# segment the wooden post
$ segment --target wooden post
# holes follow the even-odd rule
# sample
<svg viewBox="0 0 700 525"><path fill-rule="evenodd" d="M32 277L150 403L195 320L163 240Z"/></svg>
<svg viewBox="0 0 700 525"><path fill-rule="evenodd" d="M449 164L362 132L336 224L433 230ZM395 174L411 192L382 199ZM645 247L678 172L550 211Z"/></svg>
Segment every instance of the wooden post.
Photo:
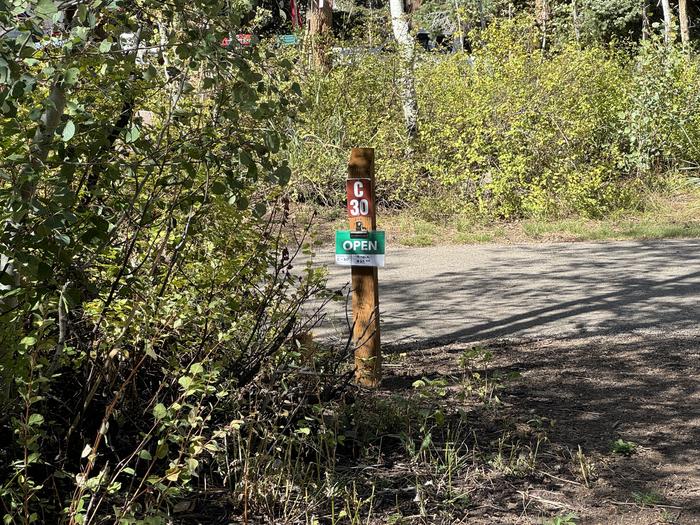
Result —
<svg viewBox="0 0 700 525"><path fill-rule="evenodd" d="M355 349L356 380L358 384L373 388L379 386L381 379L381 363L378 282L377 267L352 266L351 270L353 335L352 339ZM348 203L349 230L357 231L359 222L363 230L376 230L376 217L374 188L375 184L374 163L374 148L353 148L350 156L348 172L348 180L369 179L371 188L364 188L369 198L367 203L359 203L366 205L367 213L353 216L350 210L352 203ZM351 183L347 189L351 191Z"/></svg>

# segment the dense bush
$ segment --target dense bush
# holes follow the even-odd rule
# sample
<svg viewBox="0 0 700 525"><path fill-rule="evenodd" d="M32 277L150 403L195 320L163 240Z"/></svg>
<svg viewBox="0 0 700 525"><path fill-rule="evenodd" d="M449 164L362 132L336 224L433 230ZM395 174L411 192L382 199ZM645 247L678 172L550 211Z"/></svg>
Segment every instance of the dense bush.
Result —
<svg viewBox="0 0 700 525"><path fill-rule="evenodd" d="M625 106L624 86L629 83L627 72L620 62L600 48L579 49L569 45L546 59L538 49L536 33L520 26L506 25L491 28L485 35L485 45L471 63L458 55L421 67L423 112L422 133L428 171L444 186L457 189L464 200L491 214L507 216L553 213L571 208L584 213L602 211L622 204L626 189L624 177L616 165L620 152L610 148L617 142L618 119Z"/></svg>
<svg viewBox="0 0 700 525"><path fill-rule="evenodd" d="M335 372L346 355L329 356L303 342L310 310L301 307L323 289L319 271L292 261L302 242L293 242L289 215L282 193L290 170L276 159L285 140L281 130L299 106L298 87L289 82L289 64L263 49L222 48L220 42L247 12L245 6L222 12L220 2L93 2L66 9L63 1L0 2L0 26L13 29L0 42L0 207L2 214L0 249L0 513L4 523L167 523L191 511L215 520L217 514L277 514L280 500L272 485L285 492L309 464L294 458L323 457L326 440L320 406L342 384Z"/></svg>
<svg viewBox="0 0 700 525"><path fill-rule="evenodd" d="M305 87L310 109L296 129L292 160L295 173L294 185L300 196L335 203L342 201L342 175L347 148L357 144L377 147L379 196L394 206L426 199L441 201L443 209L463 209L489 216L506 217L575 214L594 216L642 204L645 190L660 186L680 167L694 167L698 159L696 140L699 131L698 64L679 51L652 41L638 47L633 56L599 45L565 44L542 53L536 28L526 20L506 21L493 24L481 34L473 55L424 53L416 67L420 114L420 138L410 149L405 140L396 89L397 68L391 54L356 55L351 64L340 64L326 77L305 75Z"/></svg>
<svg viewBox="0 0 700 525"><path fill-rule="evenodd" d="M344 195L344 180L349 149L360 145L377 147L385 167L393 161L402 162L402 147L405 143L405 134L401 124L400 101L396 83L399 73L398 57L392 53L385 54L353 55L349 60L338 63L328 75L320 74L311 70L300 70L300 76L305 80L302 89L307 101L307 111L300 116L291 131L293 137L289 149L290 161L294 174L294 188L302 199L315 199L322 204L337 204ZM401 170L392 171L392 184L399 184ZM407 181L409 185L415 182L413 174L408 174ZM380 190L379 195L385 195L385 191ZM403 191L411 192L407 186Z"/></svg>

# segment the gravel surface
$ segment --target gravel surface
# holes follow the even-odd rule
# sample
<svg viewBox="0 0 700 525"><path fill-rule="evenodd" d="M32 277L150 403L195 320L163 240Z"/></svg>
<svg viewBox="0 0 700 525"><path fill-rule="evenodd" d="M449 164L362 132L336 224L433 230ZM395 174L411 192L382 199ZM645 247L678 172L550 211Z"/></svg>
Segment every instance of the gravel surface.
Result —
<svg viewBox="0 0 700 525"><path fill-rule="evenodd" d="M382 337L384 343L394 344L434 341L468 341L502 337L531 339L544 337L571 338L621 334L697 334L700 315L700 240L672 240L672 241L453 246L418 248L388 248L386 267L379 270ZM327 319L315 332L317 338L346 337L348 332L344 304L340 302L329 307ZM331 287L339 289L348 284L350 269L333 265L333 253L323 252L317 256L318 263L329 265Z"/></svg>
<svg viewBox="0 0 700 525"><path fill-rule="evenodd" d="M382 341L386 360L383 396L415 397L413 385L418 378L442 379L458 392L465 387L459 373L464 353L477 344L493 353L493 359L480 373L482 377L518 377L503 383L499 396L503 402L494 412L506 422L493 430L509 436L508 425L532 426L533 422L548 421L546 446L538 460L538 469L546 472L543 478L510 476L498 483L496 470L482 467L489 483L470 476L464 483L474 498L468 508L438 520L438 514L419 523L521 524L556 523L542 520L571 511L578 517L570 523L604 525L700 524L700 328L700 240L506 245L449 246L414 249L388 247L387 267L379 270ZM330 305L323 323L314 331L317 339L345 341L348 331L343 301ZM338 290L349 283L350 269L334 266L332 253L320 253L317 263L329 265L331 287ZM483 443L489 431L483 414L465 405L461 411L474 419L475 431ZM635 453L627 457L612 452L612 443L620 439L635 444ZM591 480L578 478L577 450L591 466ZM460 407L459 395L444 400L444 410ZM404 515L418 512L408 501Z"/></svg>

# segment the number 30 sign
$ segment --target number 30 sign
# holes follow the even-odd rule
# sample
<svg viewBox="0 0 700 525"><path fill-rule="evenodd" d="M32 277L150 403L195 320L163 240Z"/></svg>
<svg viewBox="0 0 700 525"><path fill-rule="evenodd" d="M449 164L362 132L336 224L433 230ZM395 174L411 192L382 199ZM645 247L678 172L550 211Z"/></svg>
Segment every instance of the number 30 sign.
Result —
<svg viewBox="0 0 700 525"><path fill-rule="evenodd" d="M371 183L370 179L349 179L347 182L347 201L348 215L351 217L366 217L371 215L373 203L372 201L373 197L371 189Z"/></svg>

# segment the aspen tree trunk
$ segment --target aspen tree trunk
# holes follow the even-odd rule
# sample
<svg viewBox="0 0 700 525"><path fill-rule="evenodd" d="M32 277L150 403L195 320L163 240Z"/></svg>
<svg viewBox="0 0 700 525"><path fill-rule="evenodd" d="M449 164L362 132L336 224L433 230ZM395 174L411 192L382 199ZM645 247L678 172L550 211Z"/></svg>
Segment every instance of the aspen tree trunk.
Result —
<svg viewBox="0 0 700 525"><path fill-rule="evenodd" d="M689 24L687 10L687 0L679 0L679 20L681 39L682 44L684 47L688 46L690 38L689 31Z"/></svg>
<svg viewBox="0 0 700 525"><path fill-rule="evenodd" d="M479 0L478 3L479 14L480 22L480 26L482 30L486 29L486 22L484 6L484 0Z"/></svg>
<svg viewBox="0 0 700 525"><path fill-rule="evenodd" d="M642 4L642 41L645 41L649 39L651 34L650 30L650 26L648 14L648 4L646 0Z"/></svg>
<svg viewBox="0 0 700 525"><path fill-rule="evenodd" d="M453 49L458 50L465 51L464 40L464 28L461 17L460 13L460 9L457 0L453 0L454 4L454 11L456 15L457 23L457 30L458 46L454 48L454 38L453 41Z"/></svg>
<svg viewBox="0 0 700 525"><path fill-rule="evenodd" d="M546 48L547 40L547 27L550 16L550 9L548 0L535 0L535 14L536 22L540 29L542 34L542 40L541 47L543 51Z"/></svg>
<svg viewBox="0 0 700 525"><path fill-rule="evenodd" d="M579 20L578 13L577 4L576 0L572 0L572 22L577 43L580 43L580 37L581 39L579 24Z"/></svg>
<svg viewBox="0 0 700 525"><path fill-rule="evenodd" d="M410 138L416 138L418 131L418 107L415 87L414 68L414 40L410 33L409 24L404 12L403 0L390 0L390 12L393 32L398 45L401 60L402 72L400 83L402 105L407 133Z"/></svg>
<svg viewBox="0 0 700 525"><path fill-rule="evenodd" d="M671 43L672 27L672 20L671 9L669 0L661 0L662 7L664 19L664 40L665 44Z"/></svg>
<svg viewBox="0 0 700 525"><path fill-rule="evenodd" d="M311 42L312 58L314 66L324 71L329 71L331 66L330 57L328 53L328 49L329 40L332 30L332 5L331 0L310 0L310 6L308 18L308 31Z"/></svg>

